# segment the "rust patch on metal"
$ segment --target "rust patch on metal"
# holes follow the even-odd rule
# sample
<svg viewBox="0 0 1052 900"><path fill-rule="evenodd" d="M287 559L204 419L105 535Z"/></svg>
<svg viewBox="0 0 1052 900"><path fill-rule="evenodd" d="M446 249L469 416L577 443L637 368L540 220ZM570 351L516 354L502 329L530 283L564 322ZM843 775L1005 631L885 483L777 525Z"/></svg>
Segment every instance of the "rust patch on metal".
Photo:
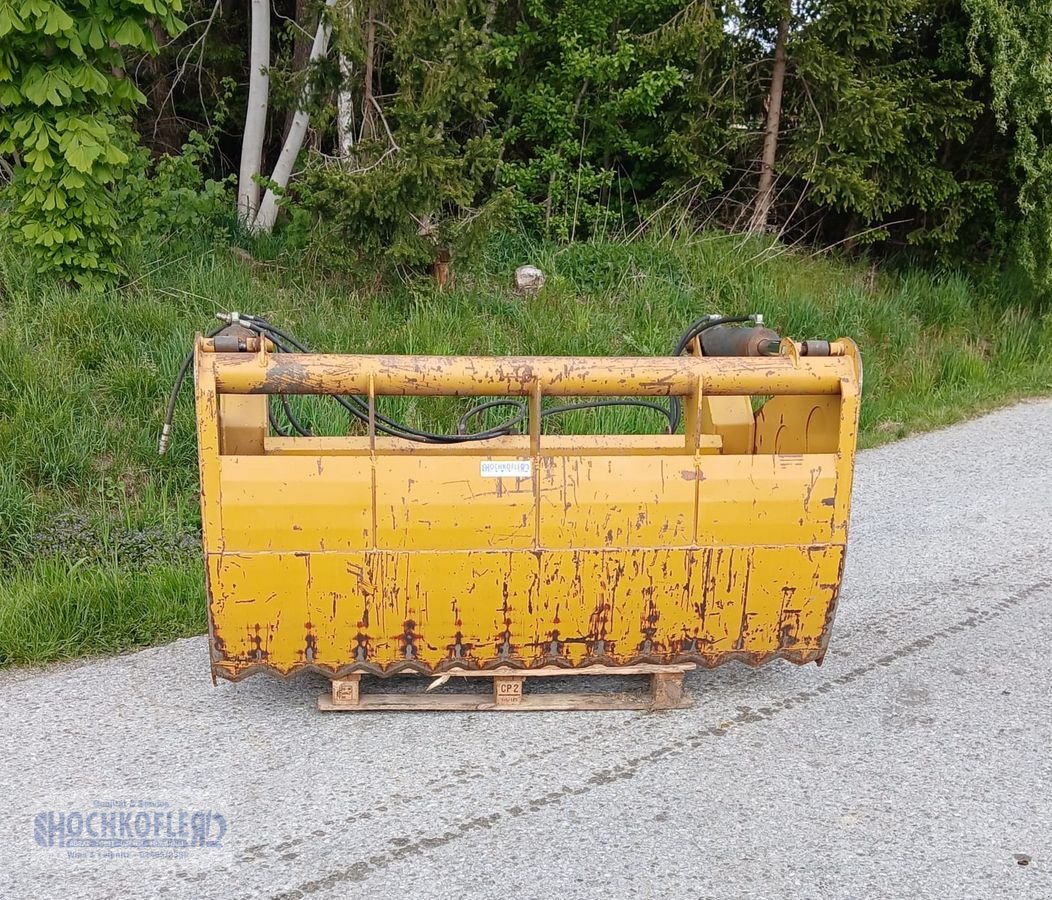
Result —
<svg viewBox="0 0 1052 900"><path fill-rule="evenodd" d="M416 624L412 619L403 622L403 631L398 637L401 656L405 659L410 660L416 659L418 652L418 643L420 636L415 632Z"/></svg>
<svg viewBox="0 0 1052 900"><path fill-rule="evenodd" d="M368 635L359 630L355 637L355 643L352 648L352 659L357 663L366 662L370 657L370 650L371 642ZM361 624L358 629L361 629Z"/></svg>

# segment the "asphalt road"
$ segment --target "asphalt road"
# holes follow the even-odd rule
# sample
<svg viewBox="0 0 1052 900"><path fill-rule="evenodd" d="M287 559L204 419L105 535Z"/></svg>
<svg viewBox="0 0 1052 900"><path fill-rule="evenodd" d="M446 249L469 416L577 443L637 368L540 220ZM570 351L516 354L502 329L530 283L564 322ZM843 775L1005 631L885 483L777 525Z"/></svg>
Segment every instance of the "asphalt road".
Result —
<svg viewBox="0 0 1052 900"><path fill-rule="evenodd" d="M0 674L0 897L446 897L497 898L816 897L1051 898L1052 894L1052 668L1052 400L1025 404L963 425L860 454L847 574L831 649L824 666L729 667L688 677L695 708L670 713L318 714L314 703L324 683L314 677L285 684L263 678L211 687L202 639L81 665ZM79 857L67 849L38 846L40 812L106 811L105 800L139 804L124 809L215 810L226 825L222 848L198 848L177 859Z"/></svg>

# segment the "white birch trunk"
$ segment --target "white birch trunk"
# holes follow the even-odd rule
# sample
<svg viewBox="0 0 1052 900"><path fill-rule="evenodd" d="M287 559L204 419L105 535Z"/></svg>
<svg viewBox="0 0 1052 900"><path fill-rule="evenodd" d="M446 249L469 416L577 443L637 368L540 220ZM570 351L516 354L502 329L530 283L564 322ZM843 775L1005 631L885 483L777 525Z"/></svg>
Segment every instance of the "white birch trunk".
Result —
<svg viewBox="0 0 1052 900"><path fill-rule="evenodd" d="M337 129L340 158L346 160L351 157L356 142L355 125L355 114L353 93L350 88L353 71L352 62L348 56L341 53L339 59L341 78L341 86L337 93ZM353 0L349 0L341 13L348 29L353 26L354 4Z"/></svg>
<svg viewBox="0 0 1052 900"><path fill-rule="evenodd" d="M238 182L238 215L242 222L251 227L259 205L260 188L254 177L260 173L268 109L270 46L270 0L251 0L250 78Z"/></svg>
<svg viewBox="0 0 1052 900"><path fill-rule="evenodd" d="M292 124L270 178L280 191L286 188L296 160L301 149L309 122L309 114L304 108L308 96L309 82L301 96L301 101L294 116ZM272 229L278 213L278 196L273 189L267 189L251 227L254 233L269 233ZM324 56L327 50L330 29L323 11L314 39L308 63L308 68ZM335 5L336 0L326 0L326 9Z"/></svg>
<svg viewBox="0 0 1052 900"><path fill-rule="evenodd" d="M349 88L353 71L352 64L348 57L341 55L340 60L340 67L342 83L337 95L337 124L339 148L341 158L347 159L352 155L356 140L354 124L355 114L353 94Z"/></svg>

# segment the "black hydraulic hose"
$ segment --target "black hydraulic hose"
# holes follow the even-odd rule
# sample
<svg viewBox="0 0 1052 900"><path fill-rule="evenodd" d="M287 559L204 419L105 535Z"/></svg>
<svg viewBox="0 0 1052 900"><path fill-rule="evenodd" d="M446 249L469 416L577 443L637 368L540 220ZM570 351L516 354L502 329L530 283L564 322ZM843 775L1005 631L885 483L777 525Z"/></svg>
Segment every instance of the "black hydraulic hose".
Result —
<svg viewBox="0 0 1052 900"><path fill-rule="evenodd" d="M378 430L390 436L426 443L455 443L482 440L511 433L523 419L523 412L491 429L467 434L438 434L419 430L374 411L374 417ZM270 338L282 352L288 352L285 342L301 352L310 352L307 348L289 335L259 317L241 316L247 327ZM369 420L368 405L355 395L347 396L333 395L335 400L360 421L367 424Z"/></svg>
<svg viewBox="0 0 1052 900"><path fill-rule="evenodd" d="M311 431L303 426L293 412L287 395L280 395L280 403L283 411L289 423L296 432L301 436L311 436Z"/></svg>
<svg viewBox="0 0 1052 900"><path fill-rule="evenodd" d="M178 371L169 396L158 446L158 455L164 456L170 443L171 430L177 401L180 390L195 356L192 349L184 359ZM220 333L226 326L220 326L207 333L207 337L213 337Z"/></svg>
<svg viewBox="0 0 1052 900"><path fill-rule="evenodd" d="M467 434L467 423L473 418L480 415L489 409L500 408L511 408L516 410L516 415L502 423L502 427L506 425L517 427L526 419L526 404L521 401L503 399L483 402L474 406L464 413L458 421L457 433L461 435Z"/></svg>
<svg viewBox="0 0 1052 900"><path fill-rule="evenodd" d="M633 407L650 409L660 413L669 420L669 409L655 401L624 398L587 401L543 408L541 412L541 419L569 412L609 407ZM486 401L471 408L461 416L458 422L458 432L464 433L470 419L492 408L502 408L511 407L519 412L512 420L517 425L525 420L528 408L523 401L503 400Z"/></svg>
<svg viewBox="0 0 1052 900"><path fill-rule="evenodd" d="M440 434L420 430L375 411L372 417L377 430L387 435L417 442L444 444L478 441L520 432L527 417L526 401L506 400L491 400L474 406L460 417L456 434ZM656 401L628 398L588 401L549 407L541 411L541 418L573 411L622 406L650 409L663 414L668 420L668 433L674 433L679 425L682 409L680 398L672 396L668 408ZM225 324L207 333L207 337L214 337L230 325L240 325L272 343L278 352L312 352L291 335L261 317L235 313L220 317ZM693 340L706 330L717 325L743 323L757 320L752 316L721 316L711 315L700 318L690 325L677 342L674 355L682 355ZM158 452L163 455L168 447L177 398L193 359L192 350L180 366L168 401ZM511 408L515 414L494 427L476 432L467 432L467 422L493 408ZM351 416L366 426L370 420L369 405L358 395L331 395ZM286 395L280 395L279 403L292 432L305 436L312 434L296 416ZM272 406L268 401L268 422L276 433L286 437L291 434L277 420Z"/></svg>
<svg viewBox="0 0 1052 900"><path fill-rule="evenodd" d="M294 351L309 352L305 346L301 344L294 338L259 317L239 315L236 322L261 337L271 341L279 352L289 353ZM334 396L335 400L363 424L368 424L368 406L357 397L345 398L341 396ZM283 395L281 400L282 406L292 428L302 436L308 436L309 432L296 420L287 397Z"/></svg>
<svg viewBox="0 0 1052 900"><path fill-rule="evenodd" d="M509 433L521 424L526 415L526 403L508 400L496 400L477 405L468 411L459 419L457 435L443 435L420 431L379 414L374 417L392 431L397 431L412 438L434 442L453 442L459 440L478 440ZM628 406L652 409L661 413L669 419L671 433L672 427L672 418L669 410L655 402L649 401L624 399L614 400L592 401L548 408L542 412L542 417L572 411L605 407ZM471 418L489 409L501 407L516 409L516 415L489 430L467 434L466 425ZM267 333L279 347L284 341L301 352L309 352L305 346L261 317L244 315L239 318L247 322L250 329L254 325ZM367 417L368 412L366 407L361 410Z"/></svg>
<svg viewBox="0 0 1052 900"><path fill-rule="evenodd" d="M293 431L301 436L310 436L311 432L303 426L293 412L287 396L281 394L278 399L283 412L290 427L291 432L284 429L278 422L271 404L268 399L268 420L271 426L279 436L291 436ZM242 326L254 333L262 339L269 339L280 352L288 352L287 347L283 341L267 333L264 329L246 321Z"/></svg>
<svg viewBox="0 0 1052 900"><path fill-rule="evenodd" d="M650 409L660 413L668 420L668 434L673 431L671 410L656 401L643 400L631 398L599 400L549 407L541 411L542 418L553 415L579 410L584 410L608 407L632 407Z"/></svg>
<svg viewBox="0 0 1052 900"><path fill-rule="evenodd" d="M277 420L274 414L272 406L268 397L267 409L268 421L270 426L278 436L286 437L291 436L289 432L285 430Z"/></svg>

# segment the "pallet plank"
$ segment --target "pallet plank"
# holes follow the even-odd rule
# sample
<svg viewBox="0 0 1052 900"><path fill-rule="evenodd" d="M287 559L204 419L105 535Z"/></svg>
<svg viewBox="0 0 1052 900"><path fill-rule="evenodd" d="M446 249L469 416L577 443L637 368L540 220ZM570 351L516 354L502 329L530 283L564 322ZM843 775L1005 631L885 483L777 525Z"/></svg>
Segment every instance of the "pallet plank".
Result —
<svg viewBox="0 0 1052 900"><path fill-rule="evenodd" d="M517 704L496 703L489 695L461 694L362 694L358 706L340 706L333 704L330 695L324 694L318 698L319 709L325 711L354 712L389 711L520 711L650 710L655 708L649 696L612 692L600 694L570 693L523 695ZM692 702L682 698L675 706L662 708L688 709Z"/></svg>

